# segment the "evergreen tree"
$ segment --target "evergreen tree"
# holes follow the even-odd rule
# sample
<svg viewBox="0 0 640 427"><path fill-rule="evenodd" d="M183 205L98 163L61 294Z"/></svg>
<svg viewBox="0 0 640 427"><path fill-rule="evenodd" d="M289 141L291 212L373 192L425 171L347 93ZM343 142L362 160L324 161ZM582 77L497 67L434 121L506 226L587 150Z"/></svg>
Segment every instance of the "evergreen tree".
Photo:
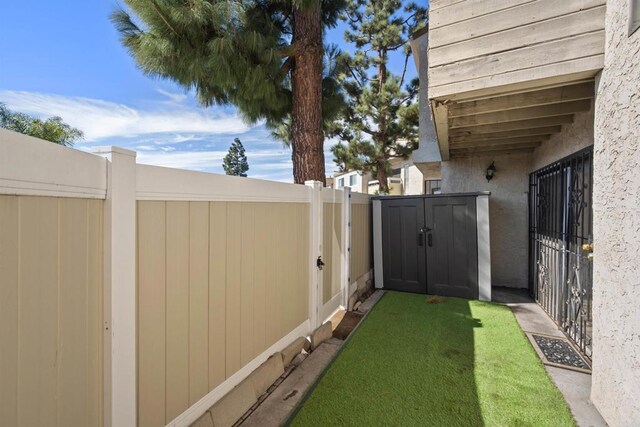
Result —
<svg viewBox="0 0 640 427"><path fill-rule="evenodd" d="M378 178L380 193L389 193L387 178L391 169L389 159L396 157L406 158L418 145L418 105L415 101L418 93L418 78L405 83L406 71L411 53L409 42L409 35L426 24L427 10L411 2L403 8L401 0L349 0L344 17L350 29L345 32L345 40L355 46L355 55L344 57L347 72L342 76L342 83L348 101L341 119L342 126L334 126L334 134L340 141L332 150L340 170L370 171ZM391 55L402 55L403 67L400 75L393 74L387 67Z"/></svg>
<svg viewBox="0 0 640 427"><path fill-rule="evenodd" d="M245 154L245 150L239 138L235 138L229 149L227 154L224 158L223 163L223 168L227 176L228 175L246 177L249 169L247 158Z"/></svg>
<svg viewBox="0 0 640 427"><path fill-rule="evenodd" d="M123 43L133 55L142 71L153 76L171 79L188 89L194 89L201 103L205 105L218 104L234 104L248 121L253 122L264 119L270 128L275 128L290 114L294 180L297 184L311 179L321 181L325 180L322 123L322 88L323 28L335 26L343 0L124 0L139 23L126 11L118 10L111 17L121 35Z"/></svg>
<svg viewBox="0 0 640 427"><path fill-rule="evenodd" d="M61 117L56 116L43 120L21 113L9 110L5 105L0 103L0 127L16 132L42 139L58 144L66 146L71 146L77 141L83 139L83 131L72 127L63 121Z"/></svg>

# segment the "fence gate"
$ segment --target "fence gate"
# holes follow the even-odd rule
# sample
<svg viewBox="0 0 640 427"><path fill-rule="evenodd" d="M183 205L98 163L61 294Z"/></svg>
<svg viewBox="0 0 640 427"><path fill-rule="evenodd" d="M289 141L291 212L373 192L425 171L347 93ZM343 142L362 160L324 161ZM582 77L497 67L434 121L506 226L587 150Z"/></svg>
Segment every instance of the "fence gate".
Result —
<svg viewBox="0 0 640 427"><path fill-rule="evenodd" d="M531 294L549 315L577 345L587 357L591 359L592 325L592 267L589 255L592 249L592 187L593 179L592 168L593 148L590 147L530 174L529 219L530 227L530 250L529 284Z"/></svg>

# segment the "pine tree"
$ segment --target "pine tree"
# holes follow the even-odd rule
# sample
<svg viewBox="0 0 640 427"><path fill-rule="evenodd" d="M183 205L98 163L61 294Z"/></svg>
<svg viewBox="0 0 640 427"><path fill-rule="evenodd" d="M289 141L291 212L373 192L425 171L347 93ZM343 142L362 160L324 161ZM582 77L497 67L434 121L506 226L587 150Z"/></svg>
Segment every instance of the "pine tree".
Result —
<svg viewBox="0 0 640 427"><path fill-rule="evenodd" d="M239 138L235 138L229 149L227 154L224 158L222 167L227 175L238 176L243 177L247 177L247 172L249 169L247 158L245 154L245 150Z"/></svg>
<svg viewBox="0 0 640 427"><path fill-rule="evenodd" d="M275 128L290 114L294 181L300 183L309 180L325 181L322 123L322 88L323 28L335 26L343 0L124 0L137 21L127 11L119 10L112 15L112 20L121 34L123 42L144 72L150 75L171 79L188 89L194 89L200 102L205 105L220 104L234 104L249 123L264 119L270 128Z"/></svg>
<svg viewBox="0 0 640 427"><path fill-rule="evenodd" d="M9 110L4 104L0 103L0 127L16 132L42 139L58 144L66 146L73 146L74 142L81 140L84 136L82 131L65 123L61 117L55 116L44 120L21 113Z"/></svg>
<svg viewBox="0 0 640 427"><path fill-rule="evenodd" d="M347 6L344 18L351 28L345 32L345 40L355 46L355 55L344 57L347 71L342 77L342 84L348 101L341 119L342 126L335 126L334 134L340 141L332 150L340 170L371 171L377 177L381 194L389 192L387 179L391 168L389 159L398 157L405 158L418 146L418 105L415 101L418 93L418 78L406 83L406 72L411 52L408 42L410 34L426 24L427 10L411 2L403 8L401 0L351 0ZM392 73L387 67L391 55L402 55L404 65L399 76Z"/></svg>

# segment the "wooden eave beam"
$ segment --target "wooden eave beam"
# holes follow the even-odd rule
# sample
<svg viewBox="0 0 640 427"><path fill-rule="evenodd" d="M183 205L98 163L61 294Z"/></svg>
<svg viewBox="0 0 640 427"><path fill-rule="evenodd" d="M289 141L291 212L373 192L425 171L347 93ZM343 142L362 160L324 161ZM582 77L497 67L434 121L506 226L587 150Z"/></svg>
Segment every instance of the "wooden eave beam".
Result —
<svg viewBox="0 0 640 427"><path fill-rule="evenodd" d="M535 147L536 146L529 147L525 147L521 146L517 148L504 148L492 150L456 150L451 152L451 159L468 157L491 156L495 156L509 154L513 154L532 153Z"/></svg>
<svg viewBox="0 0 640 427"><path fill-rule="evenodd" d="M523 129L527 129L559 125L571 123L573 122L573 114L564 114L566 115L548 117L535 119L521 120L493 124L469 126L454 129L450 129L449 134L452 136L471 135L509 131Z"/></svg>
<svg viewBox="0 0 640 427"><path fill-rule="evenodd" d="M509 150L483 151L476 152L462 153L452 153L451 156L452 159L467 158L474 157L478 157L485 156L483 157L494 156L506 155L513 154L527 154L533 152L534 148L523 148L525 149Z"/></svg>
<svg viewBox="0 0 640 427"><path fill-rule="evenodd" d="M568 74L556 75L550 77L546 75L540 76L535 70L525 69L498 75L492 75L473 80L460 82L434 85L433 79L429 84L429 93L430 99L435 99L453 101L468 101L473 99L488 98L507 94L520 93L526 90L538 90L543 87L563 86L569 83L593 81L595 76L602 68L602 63L605 55L597 55L578 60L575 69L582 68L582 71L568 72ZM430 70L438 67L429 67Z"/></svg>
<svg viewBox="0 0 640 427"><path fill-rule="evenodd" d="M595 85L592 81L582 83L564 86L497 97L473 101L456 103L454 102L449 105L449 118L461 117L485 113L496 112L529 107L546 105L581 100L590 99L594 97Z"/></svg>
<svg viewBox="0 0 640 427"><path fill-rule="evenodd" d="M431 104L431 108L433 116L439 150L443 161L449 160L449 134L448 111L448 106L444 103L432 99Z"/></svg>
<svg viewBox="0 0 640 427"><path fill-rule="evenodd" d="M504 139L538 135L548 135L561 132L561 125L551 126L535 128L521 129L502 132L496 132L480 134L463 134L459 135L455 134L450 134L450 144L452 145L456 143L466 142L483 141L497 139Z"/></svg>
<svg viewBox="0 0 640 427"><path fill-rule="evenodd" d="M451 151L460 149L477 148L507 147L509 148L524 144L540 144L542 141L550 139L550 135L535 135L525 137L504 139L468 142L450 144L450 149Z"/></svg>
<svg viewBox="0 0 640 427"><path fill-rule="evenodd" d="M465 147L467 148L452 148L450 153L463 153L468 152L472 153L483 152L490 152L502 150L516 150L530 148L535 148L540 146L541 142L536 142L514 144L505 144L493 146Z"/></svg>
<svg viewBox="0 0 640 427"><path fill-rule="evenodd" d="M458 117L449 120L450 128L456 128L501 123L515 121L527 120L571 114L578 112L582 112L589 111L591 107L591 99L577 101L517 109L489 113L479 114L472 116Z"/></svg>

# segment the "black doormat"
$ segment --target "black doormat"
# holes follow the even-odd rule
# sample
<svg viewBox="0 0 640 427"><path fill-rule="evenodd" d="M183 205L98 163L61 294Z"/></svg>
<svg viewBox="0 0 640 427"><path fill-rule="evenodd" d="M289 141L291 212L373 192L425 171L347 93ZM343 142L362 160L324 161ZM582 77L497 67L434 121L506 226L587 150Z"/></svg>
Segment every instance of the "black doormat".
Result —
<svg viewBox="0 0 640 427"><path fill-rule="evenodd" d="M527 333L533 346L544 364L578 371L587 373L591 373L589 364L585 359L566 338L555 337L539 334Z"/></svg>

